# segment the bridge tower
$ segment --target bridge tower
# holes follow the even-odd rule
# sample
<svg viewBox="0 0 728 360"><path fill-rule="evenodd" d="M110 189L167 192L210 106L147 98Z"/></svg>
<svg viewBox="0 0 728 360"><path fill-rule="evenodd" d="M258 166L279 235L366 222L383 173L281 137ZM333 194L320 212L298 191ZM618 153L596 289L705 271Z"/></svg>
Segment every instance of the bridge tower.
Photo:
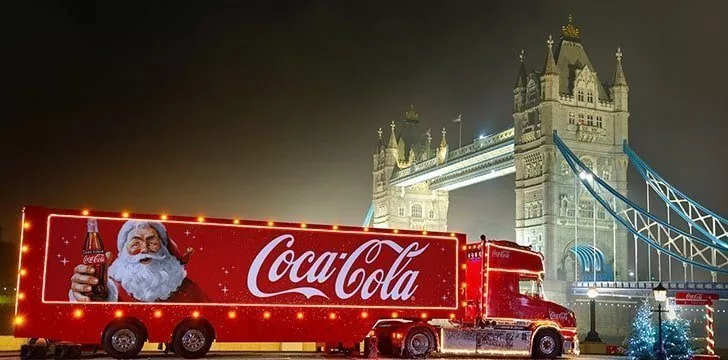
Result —
<svg viewBox="0 0 728 360"><path fill-rule="evenodd" d="M448 151L445 129L442 130L442 136L439 146L433 148L430 130L424 131L420 128L419 115L412 105L405 115L405 119L398 122L392 121L388 143L384 144L382 137L383 133L380 127L378 134L379 140L377 148L373 156L373 192L372 205L373 209L372 226L379 228L408 229L439 231L447 231L447 217L449 193L443 190L431 190L427 181L407 186L396 186L389 183L396 171L407 169L429 159L436 158L440 164L446 159Z"/></svg>
<svg viewBox="0 0 728 360"><path fill-rule="evenodd" d="M621 63L622 53L617 49L615 71L611 82L601 82L587 55L581 39L581 31L570 16L558 40L548 39L546 58L542 71L527 71L525 54L521 52L518 76L514 90L514 109L516 184L516 241L523 245L530 245L544 254L546 263L546 280L568 281L593 279L593 268L590 263L574 262L577 257L572 253L575 243L590 251L595 243L604 258L603 267L596 265L598 280L627 280L627 231L615 225L611 217L583 188L576 186L576 178L554 146L552 135L555 130L594 173L623 194L627 193L627 159L622 149L622 142L628 138L628 87Z"/></svg>

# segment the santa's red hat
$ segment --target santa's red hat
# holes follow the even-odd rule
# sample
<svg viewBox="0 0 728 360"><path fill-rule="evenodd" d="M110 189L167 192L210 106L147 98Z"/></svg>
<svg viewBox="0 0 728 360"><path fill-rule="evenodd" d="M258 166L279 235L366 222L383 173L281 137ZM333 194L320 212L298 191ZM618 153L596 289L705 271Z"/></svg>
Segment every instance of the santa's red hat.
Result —
<svg viewBox="0 0 728 360"><path fill-rule="evenodd" d="M190 247L187 248L184 253L180 253L178 246L169 236L165 227L161 222L134 220L129 220L123 224L117 236L117 247L119 252L123 251L124 246L128 240L128 236L130 231L136 228L145 227L151 227L157 232L163 245L171 255L178 259L181 264L186 264L189 260L190 255L194 250Z"/></svg>

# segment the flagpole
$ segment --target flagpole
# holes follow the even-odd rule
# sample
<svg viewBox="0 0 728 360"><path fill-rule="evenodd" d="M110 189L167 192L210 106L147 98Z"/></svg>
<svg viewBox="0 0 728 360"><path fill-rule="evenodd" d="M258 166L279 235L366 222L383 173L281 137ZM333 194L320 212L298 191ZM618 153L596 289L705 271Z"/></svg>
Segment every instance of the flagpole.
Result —
<svg viewBox="0 0 728 360"><path fill-rule="evenodd" d="M462 146L462 120L460 120L459 123L459 148L463 147Z"/></svg>

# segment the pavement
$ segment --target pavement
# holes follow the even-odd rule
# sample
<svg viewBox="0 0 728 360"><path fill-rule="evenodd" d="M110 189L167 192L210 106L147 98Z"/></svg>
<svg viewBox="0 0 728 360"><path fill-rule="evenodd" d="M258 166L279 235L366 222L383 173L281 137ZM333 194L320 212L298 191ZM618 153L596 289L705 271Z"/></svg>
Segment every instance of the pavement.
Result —
<svg viewBox="0 0 728 360"><path fill-rule="evenodd" d="M366 359L362 357L350 357L333 355L329 355L321 353L275 353L267 352L263 353L249 352L209 352L205 358L206 359L225 360L230 359L253 360L276 360L299 359L309 360L360 359ZM161 360L184 359L171 354L165 355L163 352L143 352L136 358L141 359L157 359ZM563 359L594 360L623 360L627 357L617 356L595 355L583 355L576 357L566 357ZM438 356L436 355L431 357L437 359L457 360L460 359L468 360L479 359L524 359L522 358L515 358L499 357L495 358L471 357L460 357ZM108 357L104 353L94 354L88 354L82 355L82 359L92 359L105 360L114 358ZM0 352L0 359L19 359L18 352ZM379 359L389 359L383 357Z"/></svg>

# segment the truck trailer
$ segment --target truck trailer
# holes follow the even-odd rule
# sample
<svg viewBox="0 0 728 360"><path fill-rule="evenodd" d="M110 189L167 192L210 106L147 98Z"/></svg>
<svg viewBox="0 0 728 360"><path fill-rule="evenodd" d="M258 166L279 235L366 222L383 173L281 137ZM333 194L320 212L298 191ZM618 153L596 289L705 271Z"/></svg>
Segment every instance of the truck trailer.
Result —
<svg viewBox="0 0 728 360"><path fill-rule="evenodd" d="M36 206L23 208L14 325L14 336L34 339L20 351L25 358L44 353L54 343L57 356L78 348L101 348L114 358L134 358L146 342L165 344L166 349L186 358L203 358L214 342L315 342L352 353L363 340L373 351L403 357L426 357L432 353L510 355L552 358L568 353L579 354L575 315L568 309L544 298L542 287L544 268L542 255L511 242L481 239L478 243L467 243L465 234L301 223L53 209Z"/></svg>

